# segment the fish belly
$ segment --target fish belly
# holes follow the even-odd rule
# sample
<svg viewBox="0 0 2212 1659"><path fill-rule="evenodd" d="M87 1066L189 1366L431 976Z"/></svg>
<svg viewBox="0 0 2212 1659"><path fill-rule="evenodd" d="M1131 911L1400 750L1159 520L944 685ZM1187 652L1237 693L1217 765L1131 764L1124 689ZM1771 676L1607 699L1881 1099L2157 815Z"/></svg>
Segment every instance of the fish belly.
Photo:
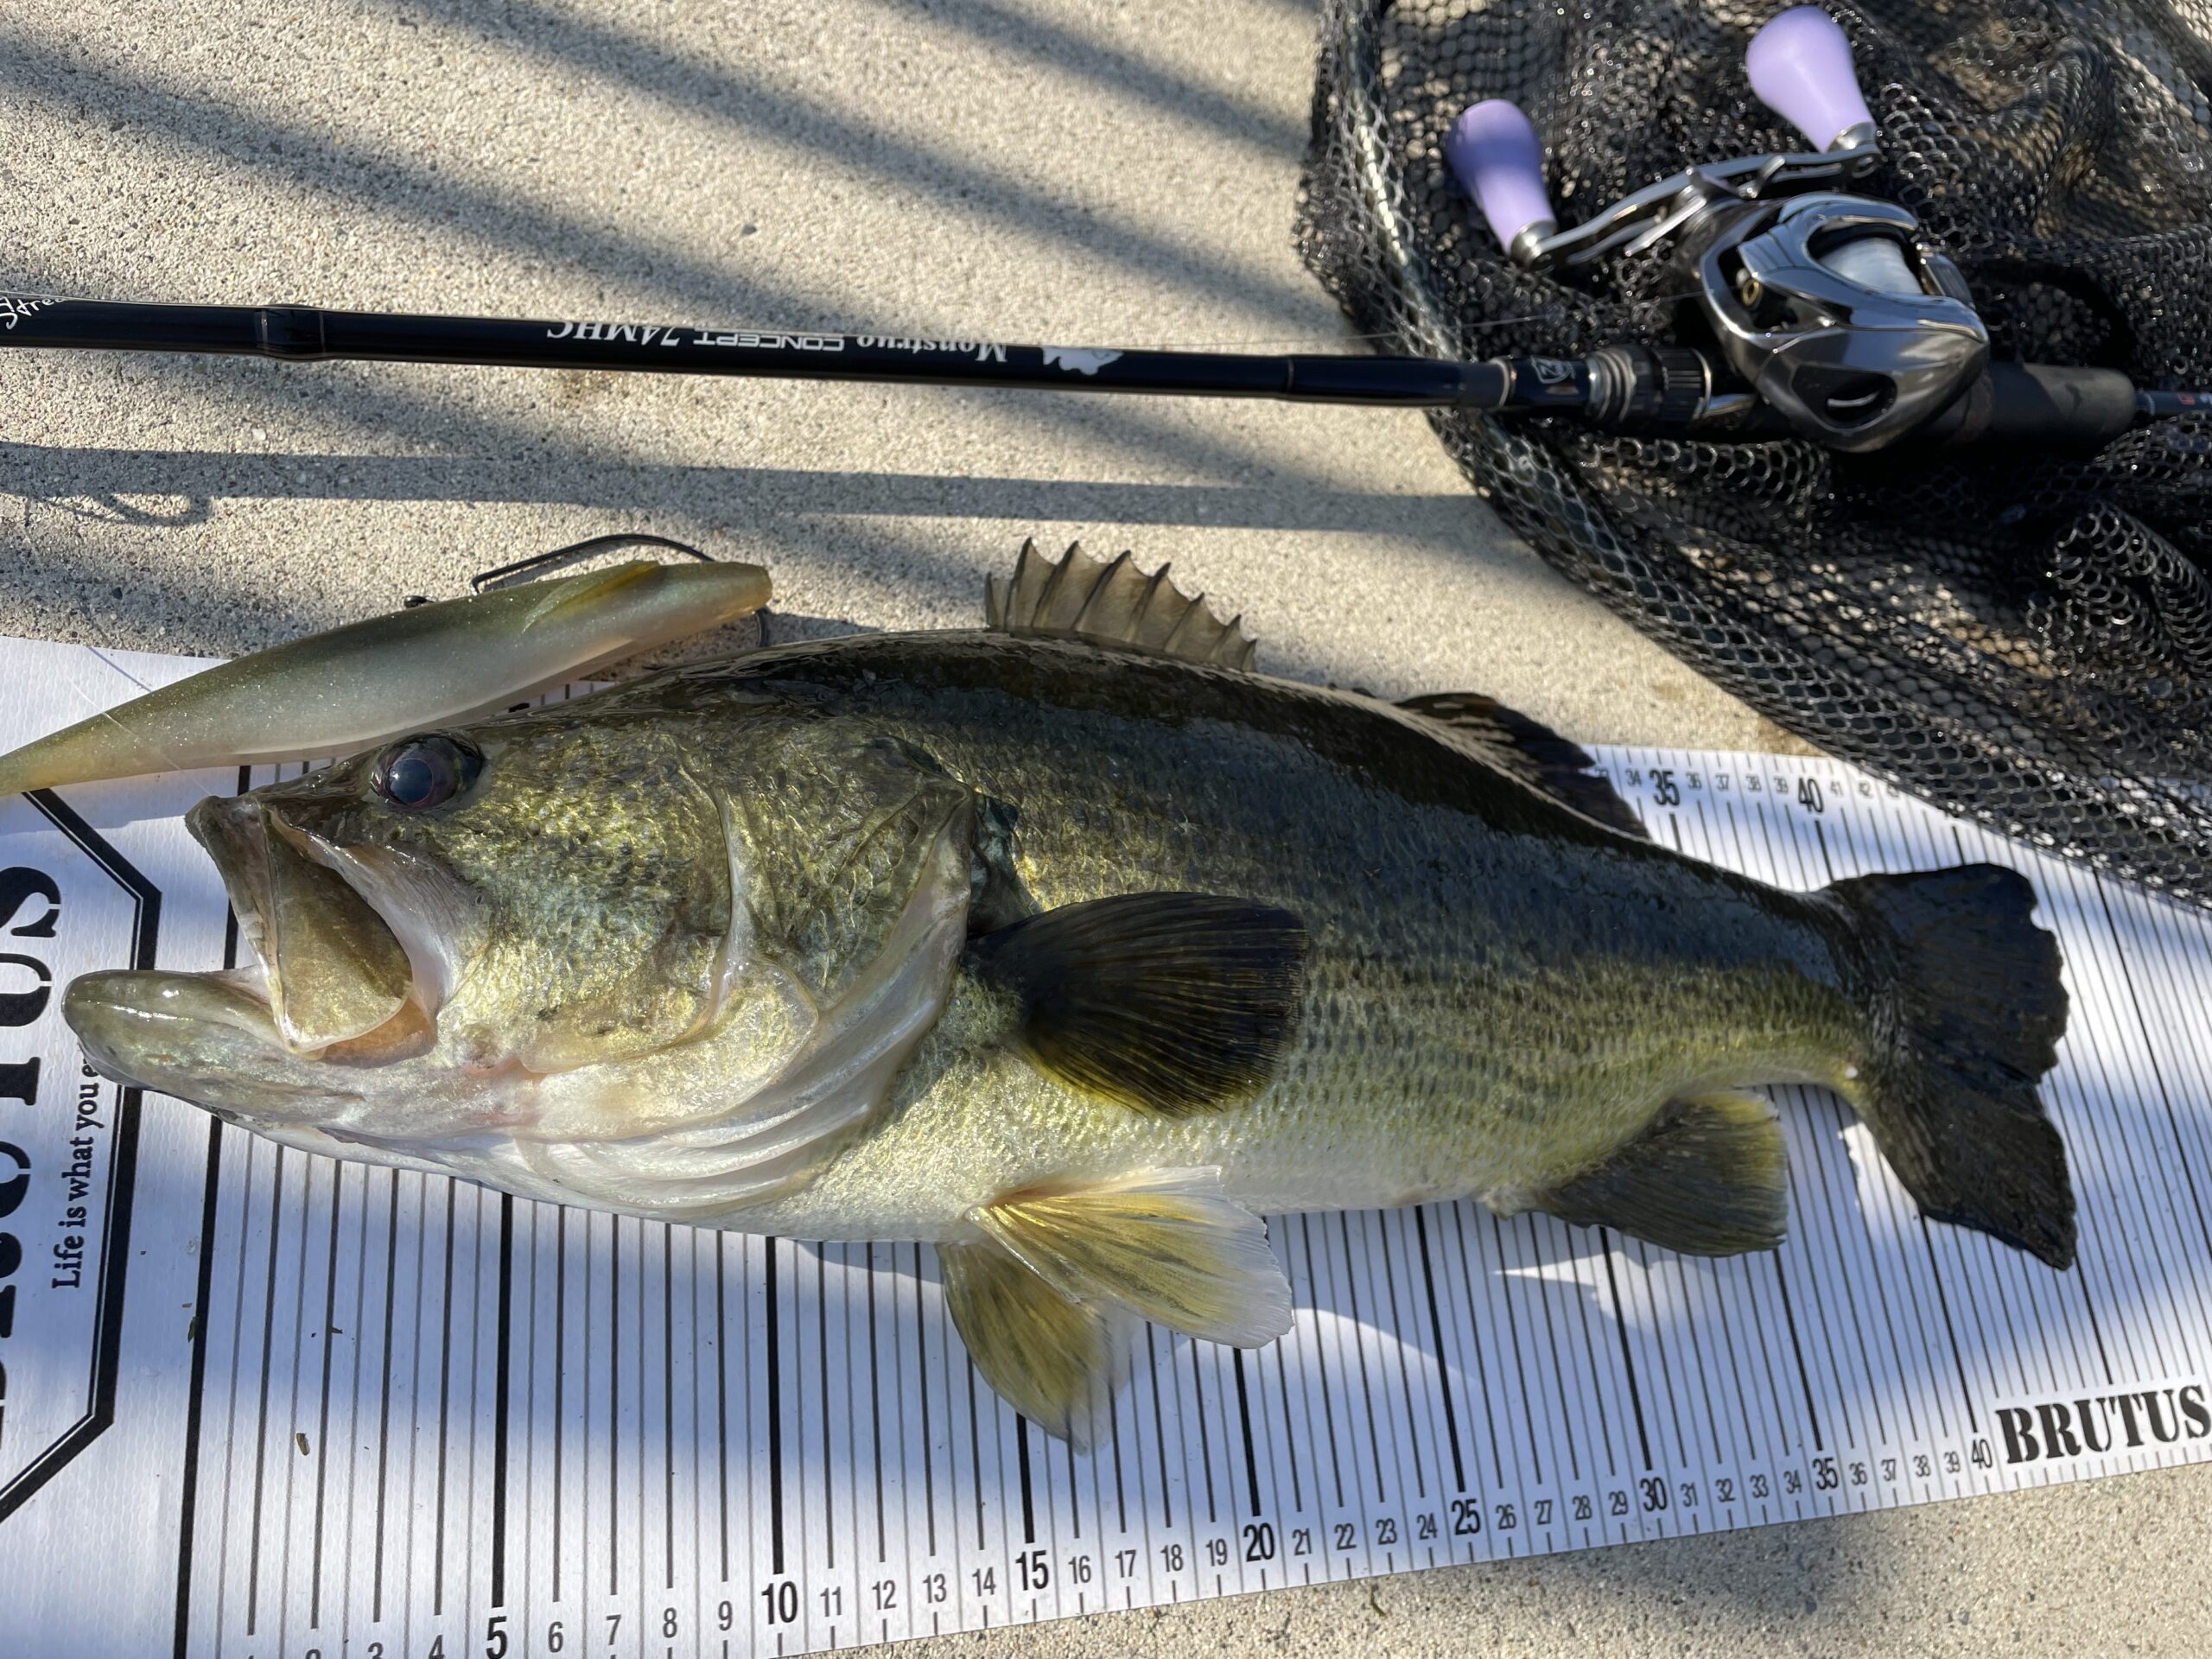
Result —
<svg viewBox="0 0 2212 1659"><path fill-rule="evenodd" d="M910 1069L887 1117L841 1151L802 1189L729 1218L728 1226L822 1240L954 1240L969 1235L969 1211L1031 1187L1112 1180L1142 1170L1218 1168L1227 1196L1260 1213L1377 1208L1477 1196L1509 1213L1530 1205L1531 1195L1602 1162L1639 1135L1669 1103L1758 1084L1832 1080L1849 1046L1847 1019L1823 1020L1818 998L1791 998L1723 968L1695 967L1673 984L1598 966L1580 982L1491 987L1448 1022L1420 1030L1401 1007L1368 1007L1324 990L1309 995L1310 1025L1277 1081L1249 1104L1174 1119L1137 1111L1061 1086L1002 1045L963 1037L988 1019L980 999L959 998Z"/></svg>

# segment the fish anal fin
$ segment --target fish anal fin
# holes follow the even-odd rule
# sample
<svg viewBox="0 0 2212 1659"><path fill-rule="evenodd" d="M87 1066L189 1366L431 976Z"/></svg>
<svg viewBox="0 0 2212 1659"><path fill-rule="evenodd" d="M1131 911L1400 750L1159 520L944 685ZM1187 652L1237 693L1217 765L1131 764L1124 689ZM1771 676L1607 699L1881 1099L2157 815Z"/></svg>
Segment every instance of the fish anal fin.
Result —
<svg viewBox="0 0 2212 1659"><path fill-rule="evenodd" d="M1159 893L1120 895L1046 911L976 938L969 948L972 970L1016 1000L1013 1039L1033 1064L1065 1084L1142 1110L1175 1116L1219 1109L1249 1101L1268 1085L1296 1028L1302 1004L1307 932L1298 917L1281 909L1205 893Z"/></svg>
<svg viewBox="0 0 2212 1659"><path fill-rule="evenodd" d="M1053 1287L994 1240L941 1244L938 1252L947 1306L976 1365L995 1391L1044 1432L1066 1439L1078 1452L1090 1449L1110 1420L1111 1400L1141 1321L1111 1304L1077 1301Z"/></svg>
<svg viewBox="0 0 2212 1659"><path fill-rule="evenodd" d="M1053 1289L1080 1305L1108 1304L1191 1336L1247 1347L1261 1345L1287 1332L1292 1323L1289 1285L1268 1240L1263 1220L1225 1196L1217 1168L1149 1169L1110 1180L1047 1185L1011 1193L969 1212L969 1220Z"/></svg>
<svg viewBox="0 0 2212 1659"><path fill-rule="evenodd" d="M1480 694L1454 692L1422 695L1401 701L1396 707L1448 728L1459 747L1599 824L1639 838L1648 837L1643 824L1609 783L1592 771L1592 759L1578 746L1535 721Z"/></svg>
<svg viewBox="0 0 2212 1659"><path fill-rule="evenodd" d="M1057 562L1046 558L1030 540L1023 544L1012 577L986 580L986 626L1010 634L1071 639L1249 671L1254 665L1257 643L1243 629L1241 616L1223 622L1201 595L1185 593L1168 580L1168 566L1145 573L1127 550L1109 563L1092 558L1076 543Z"/></svg>
<svg viewBox="0 0 2212 1659"><path fill-rule="evenodd" d="M1605 1226L1687 1255L1721 1255L1776 1247L1784 1237L1787 1219L1786 1158L1782 1130L1769 1101L1744 1093L1713 1093L1670 1104L1645 1132L1607 1160L1551 1189L1528 1196L1528 1205L1577 1224Z"/></svg>

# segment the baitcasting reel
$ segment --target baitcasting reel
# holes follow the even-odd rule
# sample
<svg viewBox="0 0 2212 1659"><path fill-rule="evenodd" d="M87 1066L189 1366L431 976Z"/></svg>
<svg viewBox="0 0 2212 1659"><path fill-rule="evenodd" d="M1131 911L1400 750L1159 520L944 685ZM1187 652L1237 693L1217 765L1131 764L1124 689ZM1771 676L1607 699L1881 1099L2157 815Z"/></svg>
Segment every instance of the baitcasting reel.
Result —
<svg viewBox="0 0 2212 1659"><path fill-rule="evenodd" d="M1560 231L1545 190L1540 143L1529 118L1503 99L1477 104L1463 114L1446 139L1446 156L1510 257L1531 270L1575 269L1611 254L1641 254L1672 239L1671 263L1696 296L1694 305L1726 363L1748 388L1749 397L1704 386L1705 415L1719 422L1762 404L1789 429L1840 451L1874 451L1922 429L1964 398L1988 369L1988 337L1957 266L1922 241L1916 219L1899 206L1836 191L1878 161L1878 130L1857 84L1849 44L1838 23L1818 8L1802 5L1778 15L1753 36L1745 60L1755 93L1821 149L1701 164L1642 188L1574 228Z"/></svg>

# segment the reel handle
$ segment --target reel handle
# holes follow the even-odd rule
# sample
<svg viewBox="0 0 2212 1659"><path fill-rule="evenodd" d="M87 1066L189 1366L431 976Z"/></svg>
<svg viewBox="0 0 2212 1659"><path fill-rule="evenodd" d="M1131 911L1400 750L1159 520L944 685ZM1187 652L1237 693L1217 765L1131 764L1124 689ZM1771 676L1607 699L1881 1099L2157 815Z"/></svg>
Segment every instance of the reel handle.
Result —
<svg viewBox="0 0 2212 1659"><path fill-rule="evenodd" d="M1752 89L1762 102L1793 125L1819 150L1846 149L1872 141L1878 131L1858 83L1849 41L1832 16L1815 5L1800 5L1781 12L1757 32L1746 50L1745 67Z"/></svg>
<svg viewBox="0 0 2212 1659"><path fill-rule="evenodd" d="M1493 236L1510 256L1517 246L1550 235L1557 230L1556 216L1546 191L1541 143L1529 118L1510 100L1491 99L1471 105L1458 118L1444 140L1445 156L1451 170L1474 199Z"/></svg>

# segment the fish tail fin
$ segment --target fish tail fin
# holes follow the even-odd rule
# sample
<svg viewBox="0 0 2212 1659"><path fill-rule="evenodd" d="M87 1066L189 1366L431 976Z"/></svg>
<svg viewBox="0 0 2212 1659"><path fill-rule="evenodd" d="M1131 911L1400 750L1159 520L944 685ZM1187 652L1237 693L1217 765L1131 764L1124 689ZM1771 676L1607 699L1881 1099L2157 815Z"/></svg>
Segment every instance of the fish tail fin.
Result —
<svg viewBox="0 0 2212 1659"><path fill-rule="evenodd" d="M1890 1165L1929 1217L1978 1229L2063 1269L2075 1259L2075 1210L2064 1147L2037 1092L2037 1083L2054 1064L2068 1009L2056 938L2030 919L2037 899L2031 883L2014 871L1981 863L1923 874L1871 875L1836 881L1822 895L1847 918L1846 975L1865 1017L1865 1052L1847 1069L1841 1086Z"/></svg>

